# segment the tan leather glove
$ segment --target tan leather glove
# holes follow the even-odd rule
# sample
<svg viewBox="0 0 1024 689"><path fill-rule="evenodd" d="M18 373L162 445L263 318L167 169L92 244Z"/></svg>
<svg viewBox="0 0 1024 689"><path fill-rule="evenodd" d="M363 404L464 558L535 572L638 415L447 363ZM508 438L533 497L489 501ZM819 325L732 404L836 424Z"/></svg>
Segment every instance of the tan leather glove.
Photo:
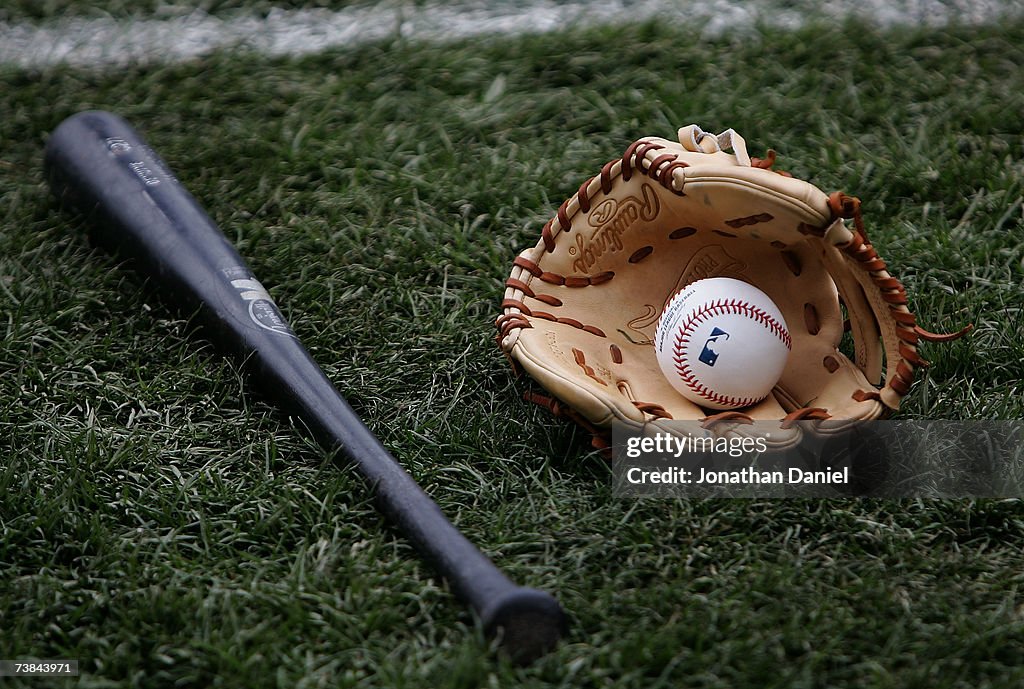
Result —
<svg viewBox="0 0 1024 689"><path fill-rule="evenodd" d="M777 420L783 429L802 419L872 420L897 410L924 361L917 351L920 340L947 340L960 335L934 335L919 328L907 303L906 291L871 245L861 221L859 200L840 193L826 194L812 184L773 170L774 151L764 160L750 159L743 139L731 130L715 136L692 124L678 131L678 142L649 137L638 140L565 201L543 229L538 243L515 258L497 323L501 349L552 396L531 395L557 413L573 418L594 433L596 446L605 448L613 419L638 427L664 419L723 421ZM743 280L761 289L779 306L792 334L792 350L780 380L766 399L741 410L718 412L701 408L677 393L660 372L652 343L659 315L676 292L695 280L718 275ZM852 331L853 346L849 357L838 348L846 327Z"/></svg>

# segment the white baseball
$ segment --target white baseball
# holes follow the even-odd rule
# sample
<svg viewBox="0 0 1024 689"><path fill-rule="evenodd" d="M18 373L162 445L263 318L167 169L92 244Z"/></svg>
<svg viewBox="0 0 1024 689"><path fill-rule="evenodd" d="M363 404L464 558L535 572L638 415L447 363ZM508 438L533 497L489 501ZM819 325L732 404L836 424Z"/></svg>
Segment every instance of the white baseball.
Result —
<svg viewBox="0 0 1024 689"><path fill-rule="evenodd" d="M791 347L791 338L781 311L765 293L748 283L730 278L717 277L697 280L683 289L672 298L659 320L655 337L655 348L660 368L673 387L686 398L703 407L719 410L743 408L764 399L778 381L785 367Z"/></svg>

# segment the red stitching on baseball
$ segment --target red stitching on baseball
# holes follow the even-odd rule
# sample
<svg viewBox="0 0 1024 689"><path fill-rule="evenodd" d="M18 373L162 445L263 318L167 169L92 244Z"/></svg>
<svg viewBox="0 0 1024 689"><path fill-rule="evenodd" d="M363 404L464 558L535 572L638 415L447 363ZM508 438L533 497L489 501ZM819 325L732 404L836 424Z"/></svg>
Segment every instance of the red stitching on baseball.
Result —
<svg viewBox="0 0 1024 689"><path fill-rule="evenodd" d="M728 299L704 304L689 315L676 334L673 349L675 369L681 380L692 391L704 399L720 405L734 407L746 407L762 399L753 397L739 398L720 394L708 388L697 380L683 353L690 341L690 335L694 327L710 317L729 314L746 316L760 323L785 344L787 349L791 349L791 337L783 325L762 309L748 302L736 299Z"/></svg>

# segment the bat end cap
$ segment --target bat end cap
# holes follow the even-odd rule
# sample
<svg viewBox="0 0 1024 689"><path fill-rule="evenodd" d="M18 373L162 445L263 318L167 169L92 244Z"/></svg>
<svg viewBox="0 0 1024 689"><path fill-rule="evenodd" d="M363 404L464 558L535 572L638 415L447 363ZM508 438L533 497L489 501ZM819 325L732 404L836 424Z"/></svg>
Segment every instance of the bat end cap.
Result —
<svg viewBox="0 0 1024 689"><path fill-rule="evenodd" d="M518 587L492 605L485 613L482 620L485 632L498 640L499 649L516 664L525 665L544 655L555 647L566 629L566 616L556 599L547 592L525 587Z"/></svg>

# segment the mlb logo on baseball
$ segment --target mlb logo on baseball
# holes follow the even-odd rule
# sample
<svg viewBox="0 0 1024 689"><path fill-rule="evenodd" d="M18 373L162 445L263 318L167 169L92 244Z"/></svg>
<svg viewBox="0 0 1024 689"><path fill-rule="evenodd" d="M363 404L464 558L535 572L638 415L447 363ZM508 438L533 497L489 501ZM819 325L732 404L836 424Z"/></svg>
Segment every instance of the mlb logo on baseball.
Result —
<svg viewBox="0 0 1024 689"><path fill-rule="evenodd" d="M714 366L719 358L719 353L713 347L719 338L728 339L730 335L716 326L712 331L711 335L705 343L698 358L699 361L709 366Z"/></svg>

